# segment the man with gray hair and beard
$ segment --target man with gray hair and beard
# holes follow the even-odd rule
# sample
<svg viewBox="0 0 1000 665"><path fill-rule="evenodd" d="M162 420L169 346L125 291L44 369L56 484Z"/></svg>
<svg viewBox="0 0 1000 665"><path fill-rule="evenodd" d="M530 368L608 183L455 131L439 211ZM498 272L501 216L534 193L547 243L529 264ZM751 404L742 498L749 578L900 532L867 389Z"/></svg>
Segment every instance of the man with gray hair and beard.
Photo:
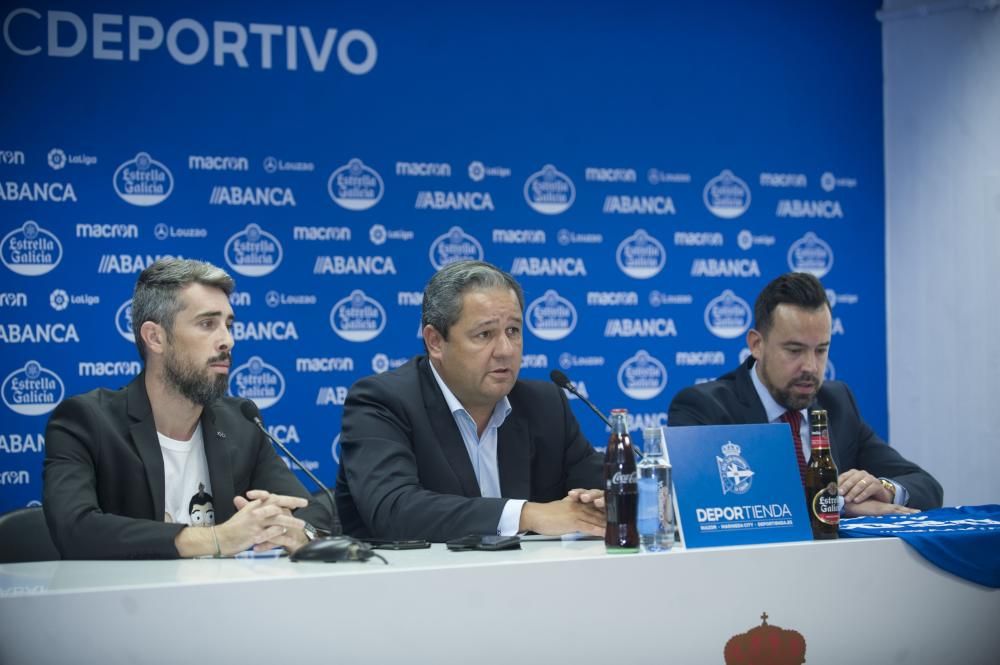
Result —
<svg viewBox="0 0 1000 665"><path fill-rule="evenodd" d="M426 352L397 369L360 380L352 387L345 402L341 438L341 466L336 489L337 507L347 533L361 537L441 541L472 534L505 536L527 531L551 535L579 532L603 536L606 519L602 492L604 459L585 439L561 389L549 382L520 380L524 294L512 276L490 264L476 261L461 261L447 265L431 278L424 291L421 332Z"/></svg>
<svg viewBox="0 0 1000 665"><path fill-rule="evenodd" d="M276 454L263 434L241 414L240 400L225 396L231 362L233 311L228 297L235 287L233 279L219 267L196 260L162 259L141 272L132 299L132 324L136 345L146 367L129 385L119 390L98 389L63 401L52 414L46 430L43 507L52 538L64 559L168 558L233 555L252 547L258 550L282 547L293 553L315 534L314 526L329 525L329 514L321 504L310 504L308 492Z"/></svg>

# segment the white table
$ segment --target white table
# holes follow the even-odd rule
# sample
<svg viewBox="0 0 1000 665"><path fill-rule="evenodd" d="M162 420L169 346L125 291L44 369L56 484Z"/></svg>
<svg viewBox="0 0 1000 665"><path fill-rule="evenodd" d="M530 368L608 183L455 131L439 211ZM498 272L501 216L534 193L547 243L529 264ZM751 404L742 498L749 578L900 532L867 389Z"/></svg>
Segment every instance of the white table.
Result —
<svg viewBox="0 0 1000 665"><path fill-rule="evenodd" d="M430 550L383 552L390 562L308 564L277 560L198 560L138 562L55 562L0 565L0 663L172 663L224 665L230 663L504 663L722 663L727 640L759 625L764 611L770 624L801 632L807 643L807 663L997 663L1000 652L1000 592L961 580L932 566L897 539L874 539L710 549L638 555L606 555L601 541L528 542L521 551L454 553L437 544Z"/></svg>

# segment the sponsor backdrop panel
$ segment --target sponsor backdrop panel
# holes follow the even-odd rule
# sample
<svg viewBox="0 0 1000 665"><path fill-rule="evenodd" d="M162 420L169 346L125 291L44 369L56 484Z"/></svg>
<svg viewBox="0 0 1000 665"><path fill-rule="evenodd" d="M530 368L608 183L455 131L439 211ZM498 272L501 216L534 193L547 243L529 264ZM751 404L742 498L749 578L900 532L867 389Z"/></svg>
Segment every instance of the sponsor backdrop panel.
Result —
<svg viewBox="0 0 1000 665"><path fill-rule="evenodd" d="M96 8L78 3L14 3L3 10L0 64L8 90L0 136L0 328L2 396L0 436L0 511L39 501L46 419L61 398L100 386L123 386L141 370L130 333L130 293L138 272L161 255L203 258L224 266L235 276L236 345L230 392L256 400L269 427L330 484L335 479L342 402L356 378L396 367L421 350L418 334L421 288L436 268L462 258L484 258L512 272L526 287L524 376L542 379L559 368L602 408L628 407L635 427L664 424L670 398L685 385L717 376L742 360L754 296L771 277L793 268L821 276L835 303L830 375L850 380L872 426L886 434L886 409L880 36L874 3L616 4L566 7L513 3L500 7L375 2L333 7L315 3L129 3L108 1ZM608 434L576 400L573 404L585 433L600 448Z"/></svg>

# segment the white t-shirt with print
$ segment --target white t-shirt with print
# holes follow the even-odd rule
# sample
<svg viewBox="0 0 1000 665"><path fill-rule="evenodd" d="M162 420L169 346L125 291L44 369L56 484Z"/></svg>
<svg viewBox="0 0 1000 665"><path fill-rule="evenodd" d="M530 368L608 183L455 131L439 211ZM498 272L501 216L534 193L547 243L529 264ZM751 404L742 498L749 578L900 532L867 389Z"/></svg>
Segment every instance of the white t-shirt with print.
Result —
<svg viewBox="0 0 1000 665"><path fill-rule="evenodd" d="M179 441L157 433L164 463L165 485L165 521L180 523L196 526L211 526L215 524L214 504L206 457L204 450L204 439L200 422L191 439L187 441Z"/></svg>

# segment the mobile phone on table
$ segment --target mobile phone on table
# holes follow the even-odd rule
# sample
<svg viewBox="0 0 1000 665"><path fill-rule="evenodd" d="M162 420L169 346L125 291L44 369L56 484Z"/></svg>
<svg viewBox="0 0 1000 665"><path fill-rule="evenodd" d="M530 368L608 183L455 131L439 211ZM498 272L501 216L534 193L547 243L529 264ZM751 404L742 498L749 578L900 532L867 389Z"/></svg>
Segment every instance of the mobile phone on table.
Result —
<svg viewBox="0 0 1000 665"><path fill-rule="evenodd" d="M449 550L456 551L467 551L471 550L488 551L494 551L510 549L520 549L520 538L516 536L478 535L470 535L447 541L446 545Z"/></svg>
<svg viewBox="0 0 1000 665"><path fill-rule="evenodd" d="M407 540L399 540L372 538L363 538L364 542L368 543L373 549L402 550L419 549L429 548L431 545L428 541L419 539Z"/></svg>

